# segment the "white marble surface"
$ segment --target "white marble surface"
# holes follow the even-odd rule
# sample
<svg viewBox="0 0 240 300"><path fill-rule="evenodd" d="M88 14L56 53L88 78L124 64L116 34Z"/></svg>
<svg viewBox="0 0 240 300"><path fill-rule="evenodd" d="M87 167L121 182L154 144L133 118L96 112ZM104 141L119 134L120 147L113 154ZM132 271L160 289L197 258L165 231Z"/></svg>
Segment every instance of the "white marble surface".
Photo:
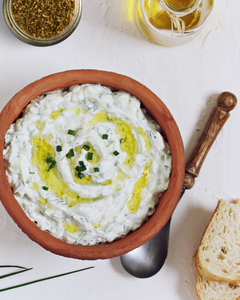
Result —
<svg viewBox="0 0 240 300"><path fill-rule="evenodd" d="M158 95L171 111L180 129L185 148L186 158L188 158L219 94L223 91L230 91L238 97L240 93L240 69L239 65L240 43L240 4L239 0L223 1L216 0L212 18L198 38L189 44L176 48L167 48L159 46L146 39L129 19L129 8L132 0L83 0L83 12L81 21L77 29L67 40L56 46L40 48L27 45L16 39L8 29L3 19L2 10L2 0L0 0L0 84L1 88L0 109L2 109L12 96L30 82L55 72L73 69L95 69L112 71L132 77L145 85ZM8 215L0 202L0 265L14 264L33 268L33 270L17 276L0 280L0 289L9 286L40 278L90 266L96 266L92 270L1 293L0 299L35 300L91 299L120 300L125 299L138 300L142 299L197 300L195 289L196 282L193 256L198 246L202 234L220 197L230 201L240 196L239 172L240 158L239 152L240 144L239 133L240 123L238 115L240 107L237 106L218 137L205 162L192 190L187 191L174 212L171 228L169 254L164 266L158 274L148 279L137 279L126 273L121 266L119 258L99 261L82 261L60 257L46 251L23 234Z"/></svg>

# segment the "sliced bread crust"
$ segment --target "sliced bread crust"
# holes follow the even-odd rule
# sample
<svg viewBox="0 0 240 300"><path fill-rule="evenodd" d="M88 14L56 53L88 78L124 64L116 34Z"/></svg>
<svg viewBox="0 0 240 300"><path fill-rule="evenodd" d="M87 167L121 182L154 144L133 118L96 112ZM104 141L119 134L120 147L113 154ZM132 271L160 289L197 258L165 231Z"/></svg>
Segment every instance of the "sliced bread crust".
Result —
<svg viewBox="0 0 240 300"><path fill-rule="evenodd" d="M240 298L240 285L233 285L229 283L226 282L208 281L202 278L202 277L198 272L197 275L197 282L196 289L198 297L202 300L239 300Z"/></svg>
<svg viewBox="0 0 240 300"><path fill-rule="evenodd" d="M240 201L238 200L233 204L220 199L210 222L201 240L199 248L197 252L195 265L198 273L204 280L217 281L224 281L235 285L240 283Z"/></svg>

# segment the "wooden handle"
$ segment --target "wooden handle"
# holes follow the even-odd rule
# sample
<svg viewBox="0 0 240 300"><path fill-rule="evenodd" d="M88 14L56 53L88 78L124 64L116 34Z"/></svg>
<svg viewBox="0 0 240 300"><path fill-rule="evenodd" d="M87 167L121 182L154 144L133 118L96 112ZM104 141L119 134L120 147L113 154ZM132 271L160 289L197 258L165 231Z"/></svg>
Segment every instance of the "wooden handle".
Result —
<svg viewBox="0 0 240 300"><path fill-rule="evenodd" d="M235 96L231 93L227 92L222 92L219 96L217 100L217 105L218 106L214 107L202 133L196 146L193 151L191 156L186 165L185 171L184 188L188 189L192 188L195 182L195 177L198 176L203 163L210 149L218 134L229 117L230 116L229 112L236 106L237 100Z"/></svg>

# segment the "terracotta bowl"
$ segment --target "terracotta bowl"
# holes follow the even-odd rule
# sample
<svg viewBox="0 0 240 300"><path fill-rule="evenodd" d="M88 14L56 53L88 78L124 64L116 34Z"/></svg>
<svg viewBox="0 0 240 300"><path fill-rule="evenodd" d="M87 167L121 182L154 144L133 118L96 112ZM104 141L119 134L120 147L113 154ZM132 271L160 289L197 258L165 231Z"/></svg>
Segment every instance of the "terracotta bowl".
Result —
<svg viewBox="0 0 240 300"><path fill-rule="evenodd" d="M1 150L0 159L0 198L6 210L22 231L31 239L46 249L56 254L72 258L92 260L99 259L105 259L120 256L138 247L146 242L159 232L169 219L173 212L178 202L183 185L185 164L184 150L182 140L177 125L168 109L160 99L147 88L138 82L128 77L118 74L109 72L93 70L74 70L55 74L48 76L34 82L27 86L15 95L8 103L2 111L0 115L0 141L1 149L4 149L4 138L7 130L10 126L18 117L26 105L32 100L44 93L78 84L93 84L97 83L118 90L123 90L137 97L159 125L169 144L172 157L172 170L168 189L162 196L155 212L152 217L137 230L130 233L125 237L110 243L91 246L73 245L56 238L36 226L26 215L14 197L6 176L3 155Z"/></svg>

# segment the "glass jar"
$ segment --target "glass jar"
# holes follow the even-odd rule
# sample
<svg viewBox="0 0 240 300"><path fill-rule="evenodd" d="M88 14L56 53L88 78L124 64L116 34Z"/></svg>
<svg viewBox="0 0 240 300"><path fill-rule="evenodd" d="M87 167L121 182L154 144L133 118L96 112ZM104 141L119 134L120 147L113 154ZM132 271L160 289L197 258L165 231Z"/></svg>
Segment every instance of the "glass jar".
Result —
<svg viewBox="0 0 240 300"><path fill-rule="evenodd" d="M82 9L82 5L81 0L74 0L74 8L71 13L71 18L69 22L66 26L62 25L64 29L58 33L53 35L49 37L42 37L34 36L29 33L21 28L17 22L13 12L13 4L16 5L17 1L11 0L4 0L3 5L3 12L6 24L11 31L17 38L26 43L31 45L38 46L48 46L56 44L61 42L71 35L76 28L79 23L81 17ZM25 24L30 21L24 19ZM55 3L59 3L62 1L59 0ZM44 0L43 5L47 2ZM55 15L54 14L50 15L50 17ZM61 18L58 19L62 22Z"/></svg>
<svg viewBox="0 0 240 300"><path fill-rule="evenodd" d="M144 34L155 43L165 46L177 46L185 44L191 41L196 37L208 20L213 8L213 0L138 0L136 8L136 18L139 27Z"/></svg>

